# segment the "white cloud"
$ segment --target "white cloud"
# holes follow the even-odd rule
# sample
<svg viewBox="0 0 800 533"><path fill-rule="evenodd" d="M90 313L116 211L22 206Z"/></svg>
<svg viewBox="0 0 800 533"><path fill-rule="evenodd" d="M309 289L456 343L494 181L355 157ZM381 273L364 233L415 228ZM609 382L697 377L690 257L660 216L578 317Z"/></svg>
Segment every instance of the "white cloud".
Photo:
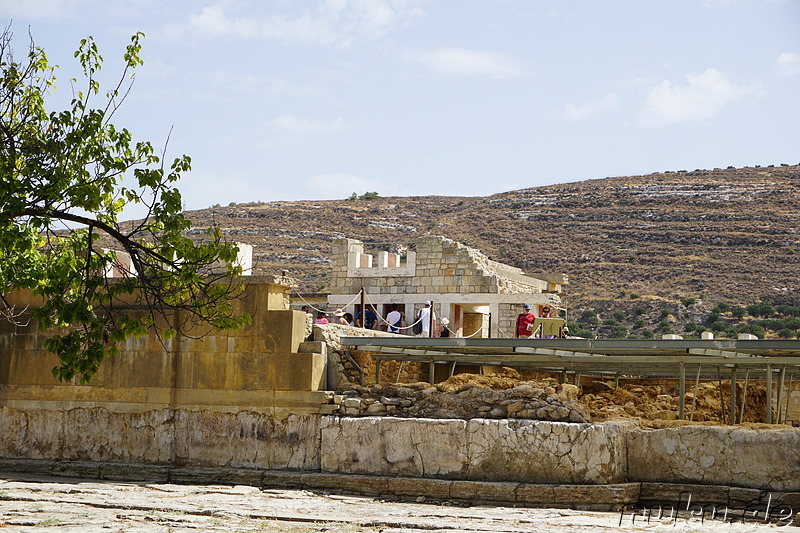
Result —
<svg viewBox="0 0 800 533"><path fill-rule="evenodd" d="M499 79L515 78L524 75L526 65L522 62L504 55L491 52L458 48L441 48L423 53L417 59L434 70L446 75L461 76L484 75Z"/></svg>
<svg viewBox="0 0 800 533"><path fill-rule="evenodd" d="M51 19L70 15L73 10L78 6L78 2L74 0L0 0L0 17L5 18L12 18Z"/></svg>
<svg viewBox="0 0 800 533"><path fill-rule="evenodd" d="M162 30L169 37L179 39L187 37L229 37L276 40L288 44L297 43L348 46L357 41L374 39L387 33L398 20L421 15L420 10L416 8L416 0L321 0L313 8L304 10L300 13L276 14L261 17L237 16L225 10L229 3L207 6L199 13L191 15L185 23L166 27Z"/></svg>
<svg viewBox="0 0 800 533"><path fill-rule="evenodd" d="M325 121L311 120L297 117L291 114L287 114L276 118L272 122L273 127L279 130L291 133L299 134L333 133L341 131L348 126L342 118L338 118L332 121Z"/></svg>
<svg viewBox="0 0 800 533"><path fill-rule="evenodd" d="M722 73L714 69L709 69L699 75L686 75L687 83L680 85L674 85L666 80L651 88L644 106L639 116L642 125L658 125L706 119L716 116L726 105L741 100L754 90L734 83Z"/></svg>
<svg viewBox="0 0 800 533"><path fill-rule="evenodd" d="M800 54L788 52L782 52L777 59L778 73L782 76L791 76L800 74Z"/></svg>
<svg viewBox="0 0 800 533"><path fill-rule="evenodd" d="M619 98L617 94L609 93L600 99L577 105L575 104L567 104L564 108L562 115L566 120L575 121L585 119L607 110L617 109L619 105Z"/></svg>

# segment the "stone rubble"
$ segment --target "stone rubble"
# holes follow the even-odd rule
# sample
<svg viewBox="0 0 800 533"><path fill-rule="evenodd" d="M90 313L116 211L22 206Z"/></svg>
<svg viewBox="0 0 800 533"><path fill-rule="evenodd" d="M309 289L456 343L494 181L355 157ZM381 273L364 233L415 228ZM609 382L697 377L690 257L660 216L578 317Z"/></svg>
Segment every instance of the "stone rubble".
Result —
<svg viewBox="0 0 800 533"><path fill-rule="evenodd" d="M334 408L333 414L348 416L388 416L414 418L467 419L480 418L503 419L507 418L584 423L590 421L587 409L576 400L580 389L572 384L552 384L543 382L523 381L513 388L502 390L494 390L466 382L452 392L447 392L423 382L404 384L378 384L370 386L353 385L341 393L333 396Z"/></svg>

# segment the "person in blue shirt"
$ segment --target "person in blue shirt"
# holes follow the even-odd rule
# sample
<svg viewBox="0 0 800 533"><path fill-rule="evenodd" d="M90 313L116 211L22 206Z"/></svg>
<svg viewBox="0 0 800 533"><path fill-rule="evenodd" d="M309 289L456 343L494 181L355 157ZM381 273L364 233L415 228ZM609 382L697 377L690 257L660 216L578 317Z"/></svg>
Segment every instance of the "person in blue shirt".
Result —
<svg viewBox="0 0 800 533"><path fill-rule="evenodd" d="M365 320L362 324L362 312L359 312L356 318L356 325L359 327L363 327L367 329L373 329L377 320L377 316L375 312L371 309L367 308L365 314Z"/></svg>

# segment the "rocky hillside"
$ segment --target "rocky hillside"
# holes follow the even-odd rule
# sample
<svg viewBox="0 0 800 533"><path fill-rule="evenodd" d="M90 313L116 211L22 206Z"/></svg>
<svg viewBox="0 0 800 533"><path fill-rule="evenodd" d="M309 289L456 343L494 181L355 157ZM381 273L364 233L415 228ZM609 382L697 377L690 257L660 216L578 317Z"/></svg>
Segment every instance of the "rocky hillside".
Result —
<svg viewBox="0 0 800 533"><path fill-rule="evenodd" d="M571 319L581 319L603 336L646 335L646 329L657 334L671 327L680 333L689 321L707 327L720 320L727 329L743 317L732 314L738 308L764 301L789 311L766 318L786 318L800 303L800 165L667 172L633 177L617 177L512 191L487 197L407 197L240 204L189 212L197 227L218 223L230 237L253 245L257 272L274 274L284 269L301 281L302 292L326 291L331 240L342 237L357 238L382 249L403 250L418 234L437 233L481 250L492 259L517 266L529 272L565 272L571 277L566 300ZM709 322L709 312L721 302L722 310Z"/></svg>

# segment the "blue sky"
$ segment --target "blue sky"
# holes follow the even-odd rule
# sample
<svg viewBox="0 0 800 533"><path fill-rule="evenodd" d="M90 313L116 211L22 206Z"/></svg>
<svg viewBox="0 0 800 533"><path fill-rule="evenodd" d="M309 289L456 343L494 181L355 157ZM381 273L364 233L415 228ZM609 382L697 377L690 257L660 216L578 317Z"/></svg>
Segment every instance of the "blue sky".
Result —
<svg viewBox="0 0 800 533"><path fill-rule="evenodd" d="M12 23L18 50L27 44L27 30L59 66L62 81L78 72L72 53L83 36L94 35L107 61L106 74L116 73L123 48L134 31L145 32L142 66L125 106L114 122L161 146L172 128L169 155L190 154L194 168L179 184L188 210L233 202L344 198L355 192L377 191L381 195L484 195L522 188L587 179L684 169L799 163L800 155L800 0L637 0L633 1L457 0L192 0L0 0L0 19Z"/></svg>

